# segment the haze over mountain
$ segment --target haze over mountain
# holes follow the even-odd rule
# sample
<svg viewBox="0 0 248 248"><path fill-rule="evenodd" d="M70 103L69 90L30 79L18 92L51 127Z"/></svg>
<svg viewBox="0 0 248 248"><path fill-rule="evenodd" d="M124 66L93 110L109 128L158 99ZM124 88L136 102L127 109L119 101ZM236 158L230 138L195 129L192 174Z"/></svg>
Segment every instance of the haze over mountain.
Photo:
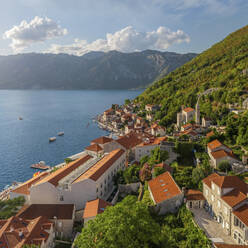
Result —
<svg viewBox="0 0 248 248"><path fill-rule="evenodd" d="M181 54L170 52L162 52L151 50L146 50L141 52L127 53L123 53L115 51L111 51L106 53L102 52L91 52L82 56L76 56L64 54L42 54L32 53L4 56L0 56L0 89L69 89L127 89L142 88L147 86L159 77L163 76L174 70L185 63L189 61L197 55L193 53Z"/></svg>

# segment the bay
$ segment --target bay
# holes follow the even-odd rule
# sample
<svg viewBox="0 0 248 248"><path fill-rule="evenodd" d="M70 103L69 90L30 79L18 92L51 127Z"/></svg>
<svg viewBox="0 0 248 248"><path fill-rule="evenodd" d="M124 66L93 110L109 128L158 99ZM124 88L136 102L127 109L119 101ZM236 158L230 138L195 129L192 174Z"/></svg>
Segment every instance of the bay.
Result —
<svg viewBox="0 0 248 248"><path fill-rule="evenodd" d="M107 132L98 128L96 124L92 122L92 118L101 113L106 109L110 107L112 103L122 104L126 98L133 99L143 91L139 90L135 91L125 90L99 90L65 91L49 91L43 90L39 91L31 90L0 90L0 190L14 181L24 181L30 178L35 171L29 167L31 164L43 161L52 166L57 164L63 162L66 157L83 151L85 147L89 145L90 141L100 136L108 134ZM58 137L55 142L49 143L49 137L56 136ZM64 132L65 136L57 136L60 131ZM19 120L20 116L24 120Z"/></svg>

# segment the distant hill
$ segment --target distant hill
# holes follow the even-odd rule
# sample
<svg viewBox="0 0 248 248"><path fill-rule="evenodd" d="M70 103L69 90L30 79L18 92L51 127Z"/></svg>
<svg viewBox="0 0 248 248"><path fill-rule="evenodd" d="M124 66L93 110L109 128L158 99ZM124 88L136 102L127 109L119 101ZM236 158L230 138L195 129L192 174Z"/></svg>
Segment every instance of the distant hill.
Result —
<svg viewBox="0 0 248 248"><path fill-rule="evenodd" d="M64 54L38 54L34 53L4 56L0 56L0 89L91 89L125 89L142 88L147 86L151 83L163 72L163 76L192 59L197 55L192 53L186 54L180 54L169 52L163 52L147 50L142 52L124 53L113 51L107 53L101 52L91 52L80 57Z"/></svg>
<svg viewBox="0 0 248 248"><path fill-rule="evenodd" d="M214 121L224 125L226 124L227 118L229 112L227 108L228 104L233 103L237 103L240 107L243 101L248 95L248 25L229 35L222 41L216 44L187 63L167 75L160 80L156 81L136 99L143 104L152 103L162 105L161 111L158 111L154 117L161 120L161 124L167 126L171 125L176 119L176 114L180 109L182 105L194 107L196 103L198 94L210 88L219 88L219 90L210 95L202 98L200 111L203 116L211 117Z"/></svg>

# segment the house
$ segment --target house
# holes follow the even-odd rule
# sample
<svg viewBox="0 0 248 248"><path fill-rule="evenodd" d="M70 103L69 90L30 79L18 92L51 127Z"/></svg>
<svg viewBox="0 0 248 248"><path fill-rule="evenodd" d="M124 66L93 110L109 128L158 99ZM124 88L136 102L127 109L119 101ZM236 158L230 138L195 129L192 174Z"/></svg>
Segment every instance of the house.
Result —
<svg viewBox="0 0 248 248"><path fill-rule="evenodd" d="M173 213L176 212L183 202L184 197L182 192L178 186L169 172L166 172L149 181L148 182L148 188L152 200L156 206L155 210L157 210L159 214L164 214L169 212Z"/></svg>
<svg viewBox="0 0 248 248"><path fill-rule="evenodd" d="M231 166L234 163L238 163L240 162L234 155L231 149L228 147L222 144L220 141L216 139L211 142L208 143L207 146L209 156L211 160L211 162L214 168L217 168L220 162L222 161L226 161L230 162Z"/></svg>
<svg viewBox="0 0 248 248"><path fill-rule="evenodd" d="M99 145L99 144L95 143L91 145L86 147L85 150L87 153L87 154L95 156L102 156L104 152L103 148Z"/></svg>
<svg viewBox="0 0 248 248"><path fill-rule="evenodd" d="M207 139L209 137L211 137L215 135L214 131L211 131L207 133L206 135Z"/></svg>
<svg viewBox="0 0 248 248"><path fill-rule="evenodd" d="M161 126L156 123L155 122L152 126L151 124L151 134L154 136L165 136L166 132L166 129L165 128Z"/></svg>
<svg viewBox="0 0 248 248"><path fill-rule="evenodd" d="M152 112L157 110L158 108L159 110L159 106L150 104L148 104L145 106L145 110L148 112Z"/></svg>
<svg viewBox="0 0 248 248"><path fill-rule="evenodd" d="M116 119L112 121L112 126L116 129L117 129L121 128L122 124L122 123L120 119Z"/></svg>
<svg viewBox="0 0 248 248"><path fill-rule="evenodd" d="M45 248L49 248L53 247L53 242L55 235L54 228L54 224L46 218L41 216L33 219L25 219L15 216L13 216L8 219L4 220L0 220L0 248L20 248L25 245L29 245L29 246L33 245L36 247Z"/></svg>
<svg viewBox="0 0 248 248"><path fill-rule="evenodd" d="M206 128L210 127L212 123L212 120L208 117L203 117L202 120L202 126Z"/></svg>
<svg viewBox="0 0 248 248"><path fill-rule="evenodd" d="M103 137L100 137L91 141L91 145L97 144L102 148L104 152L109 152L115 149L116 149L116 145L115 141L111 138L105 136L101 136Z"/></svg>
<svg viewBox="0 0 248 248"><path fill-rule="evenodd" d="M220 224L226 234L232 237L235 242L239 244L248 244L248 196L248 187L246 183L236 176L221 176L216 173L214 173L202 180L203 184L203 194L206 200L206 204L205 208Z"/></svg>
<svg viewBox="0 0 248 248"><path fill-rule="evenodd" d="M146 118L148 121L152 121L154 116L151 112L147 112L149 113L146 113Z"/></svg>
<svg viewBox="0 0 248 248"><path fill-rule="evenodd" d="M135 159L136 161L140 161L141 158L145 156L149 156L151 153L151 151L157 147L161 147L159 146L163 143L162 142L167 140L167 137L157 137L155 138L147 138L146 141L143 142L139 144L135 147Z"/></svg>
<svg viewBox="0 0 248 248"><path fill-rule="evenodd" d="M26 202L29 203L30 201L30 190L31 186L39 181L48 175L48 172L42 172L23 183L19 185L10 192L10 199L11 199L22 196L24 197Z"/></svg>
<svg viewBox="0 0 248 248"><path fill-rule="evenodd" d="M84 226L90 220L96 219L95 218L98 214L103 213L106 208L110 206L112 206L112 204L103 200L104 199L97 199L90 201L88 201L85 206L83 217L84 221Z"/></svg>
<svg viewBox="0 0 248 248"><path fill-rule="evenodd" d="M190 209L195 208L204 208L205 204L205 199L202 192L198 190L194 190L190 189L188 190L187 190L185 195L186 203L186 207Z"/></svg>
<svg viewBox="0 0 248 248"><path fill-rule="evenodd" d="M53 223L54 233L55 231L56 236L61 237L66 237L68 238L72 236L73 230L73 226L75 218L75 206L72 204L32 204L30 205L26 205L18 212L16 216L23 219L33 220L40 217L44 217Z"/></svg>
<svg viewBox="0 0 248 248"><path fill-rule="evenodd" d="M113 187L113 176L116 175L117 171L125 169L125 161L126 155L124 150L120 149L116 149L107 154L102 157L94 157L87 155L70 163L50 174L41 180L30 188L30 200L32 204L74 204L77 211L83 209L87 201L95 199L99 197L105 199L111 194Z"/></svg>
<svg viewBox="0 0 248 248"><path fill-rule="evenodd" d="M178 113L177 114L177 127L180 128L182 124L188 123L189 122L193 120L194 120L195 115L195 111L194 109L190 107L184 108L182 106L182 111Z"/></svg>
<svg viewBox="0 0 248 248"><path fill-rule="evenodd" d="M105 111L104 112L102 117L103 121L106 121L104 122L111 120L113 115L114 115L114 110L111 108Z"/></svg>

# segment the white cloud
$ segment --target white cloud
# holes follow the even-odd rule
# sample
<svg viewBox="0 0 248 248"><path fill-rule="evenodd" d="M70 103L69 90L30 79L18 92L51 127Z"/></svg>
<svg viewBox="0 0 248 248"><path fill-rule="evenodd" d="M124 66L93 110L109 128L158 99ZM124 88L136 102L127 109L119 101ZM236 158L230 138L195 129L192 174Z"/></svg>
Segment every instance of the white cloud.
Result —
<svg viewBox="0 0 248 248"><path fill-rule="evenodd" d="M189 42L190 40L189 36L181 30L173 31L165 27L160 27L156 30L149 32L139 32L135 30L132 26L128 26L123 29L112 34L110 33L106 34L106 39L98 39L90 43L85 40L76 39L73 44L67 45L63 45L53 44L47 52L54 53L64 53L76 55L80 56L90 51L102 51L106 52L111 50L115 50L123 52L128 52L139 51L147 49L166 50L170 46L174 44L178 44L184 42Z"/></svg>
<svg viewBox="0 0 248 248"><path fill-rule="evenodd" d="M65 35L67 34L67 30L62 28L54 21L46 17L44 18L36 16L29 23L25 20L24 20L17 26L15 26L9 30L6 31L3 36L4 39L11 39L11 43L10 46L15 52L19 52L26 48L34 43L41 42L45 41L45 40L54 38Z"/></svg>

